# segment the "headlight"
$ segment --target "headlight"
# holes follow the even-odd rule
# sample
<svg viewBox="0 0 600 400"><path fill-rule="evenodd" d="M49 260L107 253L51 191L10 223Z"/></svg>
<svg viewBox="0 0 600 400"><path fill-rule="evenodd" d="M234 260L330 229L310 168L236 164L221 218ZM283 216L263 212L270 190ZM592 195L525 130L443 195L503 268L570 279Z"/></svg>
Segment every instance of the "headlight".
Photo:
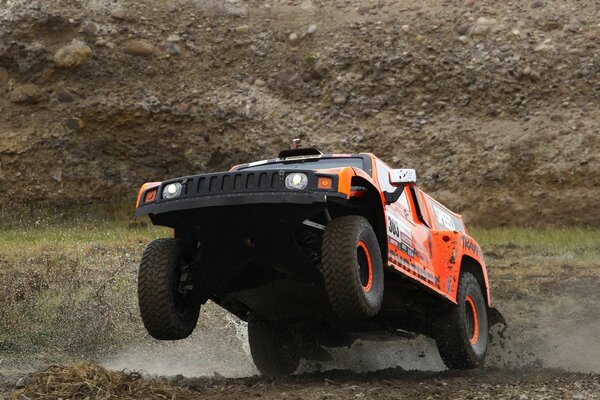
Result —
<svg viewBox="0 0 600 400"><path fill-rule="evenodd" d="M287 176L285 180L285 184L286 188L300 190L305 189L308 183L308 179L306 175L302 173L292 173Z"/></svg>
<svg viewBox="0 0 600 400"><path fill-rule="evenodd" d="M162 194L164 199L171 199L177 197L181 194L182 186L182 184L178 182L174 183L172 183L165 186Z"/></svg>

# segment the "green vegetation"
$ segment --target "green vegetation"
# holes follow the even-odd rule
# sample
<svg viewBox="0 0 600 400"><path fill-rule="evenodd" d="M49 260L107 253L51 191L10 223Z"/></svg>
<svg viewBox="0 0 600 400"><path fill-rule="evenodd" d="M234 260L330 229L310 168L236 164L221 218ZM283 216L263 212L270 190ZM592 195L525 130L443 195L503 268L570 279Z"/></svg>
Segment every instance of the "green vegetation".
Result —
<svg viewBox="0 0 600 400"><path fill-rule="evenodd" d="M478 240L484 252L487 262L497 266L526 265L531 269L541 269L554 266L566 266L588 268L600 268L600 229L572 228L550 229L516 228L495 228L493 229L474 229L469 233Z"/></svg>

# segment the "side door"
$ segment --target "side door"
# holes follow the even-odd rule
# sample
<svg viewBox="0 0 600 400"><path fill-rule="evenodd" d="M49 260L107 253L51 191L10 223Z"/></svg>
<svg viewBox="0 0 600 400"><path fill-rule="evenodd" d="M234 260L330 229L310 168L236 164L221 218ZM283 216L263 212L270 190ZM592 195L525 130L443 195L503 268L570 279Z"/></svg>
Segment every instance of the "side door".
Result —
<svg viewBox="0 0 600 400"><path fill-rule="evenodd" d="M411 187L406 185L399 199L395 203L385 206L385 210L388 238L388 266L411 277L436 290L439 290L439 279L433 271L431 263L431 250L429 232L429 227L417 217L418 213L418 204L413 199ZM389 168L384 163L377 160L376 164L377 176L381 191L394 192L397 188L389 182Z"/></svg>

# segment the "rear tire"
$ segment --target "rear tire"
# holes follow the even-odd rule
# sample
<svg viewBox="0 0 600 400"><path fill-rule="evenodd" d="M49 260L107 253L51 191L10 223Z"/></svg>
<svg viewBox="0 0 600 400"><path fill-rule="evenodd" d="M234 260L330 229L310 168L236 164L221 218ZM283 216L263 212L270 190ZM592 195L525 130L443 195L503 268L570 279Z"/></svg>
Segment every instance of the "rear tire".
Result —
<svg viewBox="0 0 600 400"><path fill-rule="evenodd" d="M182 239L168 238L153 240L146 248L143 254L139 270L138 281L138 298L141 317L145 327L149 334L156 339L163 340L177 340L186 338L192 333L197 324L200 308L193 290L189 292L181 292L182 285L183 267L191 263L192 259L186 251L185 243Z"/></svg>
<svg viewBox="0 0 600 400"><path fill-rule="evenodd" d="M295 372L298 367L300 360L299 347L292 332L280 323L267 321L251 315L248 321L248 338L251 354L255 365L260 373L265 376L282 376L289 375Z"/></svg>
<svg viewBox="0 0 600 400"><path fill-rule="evenodd" d="M333 219L326 227L323 238L322 256L325 286L332 308L341 319L348 320L364 319L376 315L380 308L383 299L384 283L382 259L381 252L377 238L369 222L362 216L352 215Z"/></svg>
<svg viewBox="0 0 600 400"><path fill-rule="evenodd" d="M445 364L450 369L462 370L475 368L482 365L487 350L489 325L488 327L487 306L480 285L472 273L464 272L460 276L457 298L457 305L453 305L451 310L439 318L435 324L435 334L437 346L441 357Z"/></svg>

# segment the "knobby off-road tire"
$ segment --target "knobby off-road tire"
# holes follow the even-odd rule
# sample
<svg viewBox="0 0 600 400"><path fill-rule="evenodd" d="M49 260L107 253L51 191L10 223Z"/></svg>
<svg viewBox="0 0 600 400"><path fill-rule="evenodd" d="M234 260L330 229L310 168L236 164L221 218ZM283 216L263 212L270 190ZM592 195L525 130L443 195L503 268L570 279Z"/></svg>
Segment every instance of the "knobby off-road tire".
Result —
<svg viewBox="0 0 600 400"><path fill-rule="evenodd" d="M177 291L180 281L181 267L191 262L191 257L187 254L185 244L182 240L173 238L163 238L152 241L146 248L143 254L139 270L138 281L138 298L142 321L149 334L153 337L160 340L177 340L186 338L192 333L197 323L200 309L200 304L196 302L194 298L187 298Z"/></svg>
<svg viewBox="0 0 600 400"><path fill-rule="evenodd" d="M487 307L481 287L475 277L471 273L465 272L460 275L457 297L457 305L453 306L450 311L438 317L434 324L437 347L443 361L448 368L461 370L475 368L482 365L487 350L489 325L488 327Z"/></svg>
<svg viewBox="0 0 600 400"><path fill-rule="evenodd" d="M368 318L376 315L381 306L384 288L383 268L380 248L375 233L365 217L353 215L333 219L326 227L323 238L322 253L323 271L325 286L332 308L341 319L348 320L354 320Z"/></svg>
<svg viewBox="0 0 600 400"><path fill-rule="evenodd" d="M254 363L260 373L266 376L283 376L292 374L298 367L300 360L300 355L299 348L293 333L283 324L266 321L251 315L248 321L248 338L250 350Z"/></svg>

